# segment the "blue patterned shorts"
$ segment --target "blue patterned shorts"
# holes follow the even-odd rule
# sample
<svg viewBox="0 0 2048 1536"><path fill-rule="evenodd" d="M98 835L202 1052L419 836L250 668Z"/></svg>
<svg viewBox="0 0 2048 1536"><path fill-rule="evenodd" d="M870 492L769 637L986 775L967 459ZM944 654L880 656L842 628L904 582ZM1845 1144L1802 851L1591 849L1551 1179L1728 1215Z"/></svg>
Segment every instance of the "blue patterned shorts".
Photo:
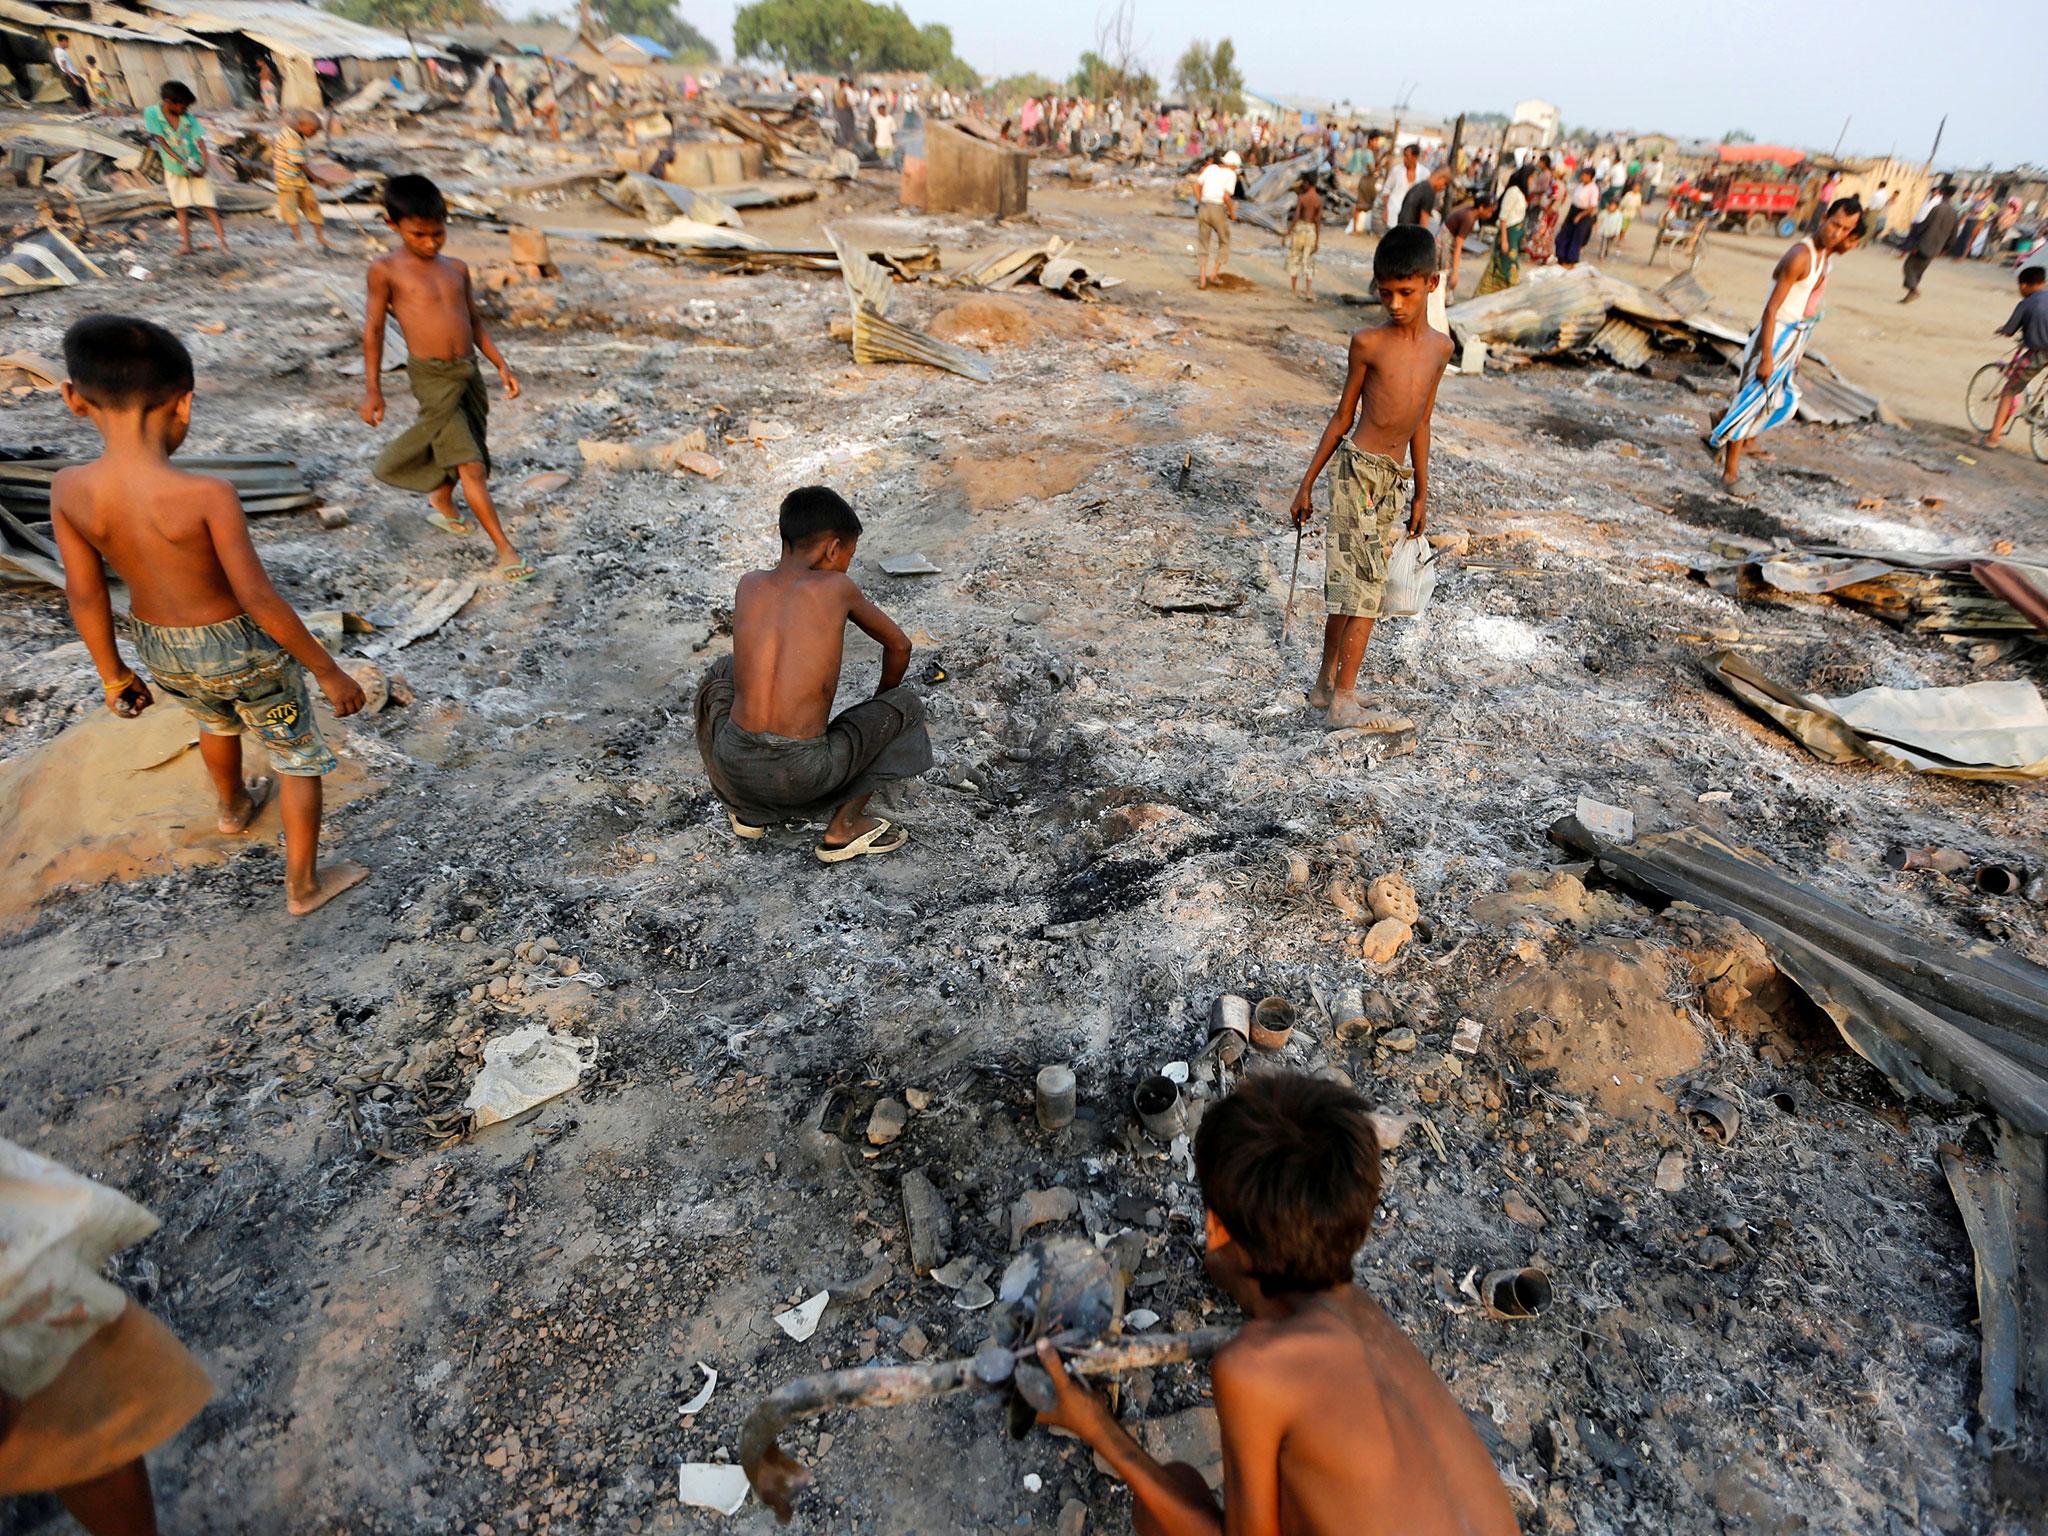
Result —
<svg viewBox="0 0 2048 1536"><path fill-rule="evenodd" d="M248 730L258 734L279 774L316 778L333 771L338 764L313 715L304 669L246 614L211 625L185 628L134 623L137 652L156 686L177 699L209 735L237 736Z"/></svg>

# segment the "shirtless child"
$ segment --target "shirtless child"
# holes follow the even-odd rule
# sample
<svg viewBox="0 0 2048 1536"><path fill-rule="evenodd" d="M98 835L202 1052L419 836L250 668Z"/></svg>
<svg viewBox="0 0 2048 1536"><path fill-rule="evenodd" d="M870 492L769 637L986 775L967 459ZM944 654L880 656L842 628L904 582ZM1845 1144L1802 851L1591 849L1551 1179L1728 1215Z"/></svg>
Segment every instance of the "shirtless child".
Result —
<svg viewBox="0 0 2048 1536"><path fill-rule="evenodd" d="M159 688L177 698L201 725L200 752L219 797L221 832L247 831L275 786L268 776L243 782L241 733L252 729L264 743L278 776L286 846L286 905L294 916L309 913L366 877L356 863L317 865L323 776L337 765L313 714L305 683L310 670L339 717L359 711L365 697L273 587L252 545L237 495L225 480L178 470L169 462L189 430L195 378L189 354L173 335L151 322L115 316L89 316L75 323L64 337L66 405L97 428L105 450L94 462L60 471L51 483L52 524L63 562L70 610L115 713L130 718L153 704L152 691L124 663L114 631L106 565L128 585L137 653Z"/></svg>
<svg viewBox="0 0 2048 1536"><path fill-rule="evenodd" d="M520 397L520 385L489 335L474 299L466 264L440 254L447 237L445 201L435 184L421 175L392 176L384 192L385 218L401 239L401 249L376 260L368 269L368 309L363 339L366 388L360 415L372 427L381 424L385 408L381 385L385 314L395 314L407 344L406 376L420 408L419 419L381 452L373 471L385 483L426 494L434 510L428 521L450 534L468 534L472 528L454 508L454 489L459 482L465 501L497 550L496 575L508 582L528 581L535 573L506 538L488 489L488 398L476 360L479 350L498 370L508 401Z"/></svg>
<svg viewBox="0 0 2048 1536"><path fill-rule="evenodd" d="M1306 300L1312 303L1316 260L1320 244L1320 224L1323 202L1311 176L1304 175L1299 182L1295 201L1291 208L1285 239L1285 266L1290 282L1290 293L1298 295L1305 291Z"/></svg>
<svg viewBox="0 0 2048 1536"><path fill-rule="evenodd" d="M1513 1536L1518 1527L1496 1469L1469 1421L1413 1344L1353 1280L1353 1262L1380 1195L1379 1152L1364 1102L1348 1088L1294 1072L1255 1072L1202 1117L1194 1154L1206 1212L1207 1267L1250 1320L1214 1357L1211 1372L1222 1442L1224 1508L1219 1510L1199 1471L1183 1462L1162 1466L1142 1449L1099 1398L1069 1376L1049 1340L1038 1345L1039 1359L1053 1378L1056 1406L1039 1420L1079 1435L1134 1491L1139 1536L1210 1536L1227 1531L1267 1536Z"/></svg>
<svg viewBox="0 0 2048 1536"><path fill-rule="evenodd" d="M781 559L773 569L750 572L739 581L734 607L732 655L715 662L700 685L695 706L698 742L712 787L727 809L732 832L742 839L760 839L769 823L831 814L830 823L815 852L821 862L836 863L902 848L908 833L865 811L868 799L884 783L923 774L933 761L921 700L902 683L913 650L907 636L846 576L863 526L849 505L830 488L812 485L789 493L780 508ZM883 646L883 668L874 697L831 717L848 621Z"/></svg>
<svg viewBox="0 0 2048 1536"><path fill-rule="evenodd" d="M1357 675L1381 606L1404 483L1413 476L1414 492L1406 526L1420 536L1427 522L1430 427L1437 389L1453 350L1451 339L1427 323L1428 299L1439 283L1435 240L1422 225L1398 225L1383 236L1374 254L1375 289L1389 316L1385 324L1353 334L1344 391L1290 507L1297 529L1310 521L1314 482L1335 454L1324 588L1328 613L1321 665L1309 703L1326 711L1329 729L1409 730L1406 718L1360 705L1355 693Z"/></svg>

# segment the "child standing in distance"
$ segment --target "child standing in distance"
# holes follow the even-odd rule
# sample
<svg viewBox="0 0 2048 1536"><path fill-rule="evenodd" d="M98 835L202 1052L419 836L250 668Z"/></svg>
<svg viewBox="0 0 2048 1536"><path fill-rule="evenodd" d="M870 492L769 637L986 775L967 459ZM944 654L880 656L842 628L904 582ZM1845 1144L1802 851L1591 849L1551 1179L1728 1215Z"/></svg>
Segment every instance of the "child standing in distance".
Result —
<svg viewBox="0 0 2048 1536"><path fill-rule="evenodd" d="M196 99L188 85L173 79L162 86L159 103L145 110L143 121L144 130L157 144L165 176L166 187L179 227L181 254L193 254L189 218L191 207L204 209L223 251L228 250L228 241L216 205L215 193L207 173L209 155L199 119L192 109Z"/></svg>
<svg viewBox="0 0 2048 1536"><path fill-rule="evenodd" d="M365 693L334 661L272 585L253 547L236 493L226 480L180 471L169 462L189 431L194 383L191 357L174 336L151 322L115 316L89 316L74 324L64 338L66 406L91 421L105 443L98 460L59 472L52 482L51 509L73 620L100 674L108 706L128 718L154 703L152 692L123 661L115 635L105 569L110 564L129 589L137 653L158 687L178 699L201 725L201 755L219 796L222 833L247 830L274 788L271 778L242 781L241 734L256 731L282 778L287 907L294 916L309 913L367 876L359 863L317 864L323 777L337 765L313 715L304 675L309 669L340 717L361 709Z"/></svg>
<svg viewBox="0 0 2048 1536"><path fill-rule="evenodd" d="M1305 292L1306 301L1312 302L1316 260L1320 244L1320 221L1323 203L1312 176L1304 175L1300 180L1285 236L1285 268L1289 278L1291 295Z"/></svg>
<svg viewBox="0 0 2048 1536"><path fill-rule="evenodd" d="M1255 1072L1204 1115L1194 1144L1211 1277L1242 1306L1248 1320L1210 1366L1224 1462L1224 1508L1219 1510L1199 1471L1184 1462L1162 1466L1141 1448L1100 1399L1069 1376L1050 1340L1039 1343L1037 1356L1053 1379L1056 1406L1039 1421L1077 1434L1133 1489L1139 1536L1287 1532L1294 1536L1512 1536L1518 1528L1497 1471L1466 1416L1416 1348L1353 1278L1354 1255L1367 1234L1381 1188L1378 1149L1365 1102L1341 1085L1291 1072Z"/></svg>
<svg viewBox="0 0 2048 1536"><path fill-rule="evenodd" d="M381 424L386 406L380 389L386 312L396 315L408 349L406 376L421 410L417 422L384 448L373 469L378 480L427 495L434 510L427 521L447 532L466 535L472 528L454 509L455 485L498 552L496 574L506 582L524 582L535 574L506 537L488 489L488 398L476 358L478 351L497 368L508 400L518 399L521 387L486 330L464 263L441 255L447 236L445 201L434 182L410 173L390 178L384 196L387 223L399 234L401 248L376 260L368 269L368 310L363 338L366 386L361 418L372 426Z"/></svg>
<svg viewBox="0 0 2048 1536"><path fill-rule="evenodd" d="M319 132L320 120L315 113L301 109L288 114L274 137L273 168L279 217L289 226L295 244L302 243L299 220L302 212L315 231L316 240L323 250L329 249L324 232L324 219L306 169L308 139Z"/></svg>
<svg viewBox="0 0 2048 1536"><path fill-rule="evenodd" d="M1449 336L1427 324L1428 299L1438 285L1435 239L1420 225L1398 225L1383 237L1374 255L1375 289L1389 316L1384 324L1356 332L1350 342L1347 378L1340 399L1290 507L1297 529L1311 520L1315 479L1335 456L1327 544L1325 594L1328 612L1321 665L1309 703L1326 710L1328 728L1394 731L1412 728L1404 717L1362 706L1355 695L1356 677L1381 607L1404 483L1413 479L1414 492L1406 527L1411 534L1423 533L1428 513L1430 422L1439 383L1453 350Z"/></svg>

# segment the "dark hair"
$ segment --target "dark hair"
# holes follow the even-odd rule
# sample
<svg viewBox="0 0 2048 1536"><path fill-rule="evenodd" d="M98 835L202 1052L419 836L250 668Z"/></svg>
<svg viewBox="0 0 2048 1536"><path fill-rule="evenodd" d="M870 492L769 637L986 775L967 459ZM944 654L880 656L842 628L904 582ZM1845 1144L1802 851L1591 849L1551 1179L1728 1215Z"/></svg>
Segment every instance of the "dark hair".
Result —
<svg viewBox="0 0 2048 1536"><path fill-rule="evenodd" d="M1829 205L1824 217L1830 218L1843 213L1853 214L1860 219L1865 210L1859 196L1852 194L1836 200Z"/></svg>
<svg viewBox="0 0 2048 1536"><path fill-rule="evenodd" d="M440 189L428 177L409 173L390 177L384 188L383 203L387 217L393 224L408 218L444 222L447 217L447 207Z"/></svg>
<svg viewBox="0 0 2048 1536"><path fill-rule="evenodd" d="M2017 282L2022 283L2040 283L2048 280L2048 270L2036 263L2023 268L2017 273Z"/></svg>
<svg viewBox="0 0 2048 1536"><path fill-rule="evenodd" d="M164 83L160 90L160 100L176 104L183 107L190 107L195 103L196 98L191 88L182 81L170 80Z"/></svg>
<svg viewBox="0 0 2048 1536"><path fill-rule="evenodd" d="M1374 253L1373 276L1376 282L1432 275L1438 270L1435 239L1424 226L1407 223L1391 229L1381 239Z"/></svg>
<svg viewBox="0 0 2048 1536"><path fill-rule="evenodd" d="M1324 1289L1353 1281L1353 1258L1369 1230L1380 1191L1379 1149L1364 1100L1345 1085L1295 1072L1256 1072L1205 1112L1195 1138L1194 1155L1203 1201L1245 1251L1249 1270L1267 1295Z"/></svg>
<svg viewBox="0 0 2048 1536"><path fill-rule="evenodd" d="M102 408L157 408L194 389L194 371L189 351L171 332L153 321L118 315L99 314L82 317L66 330L62 345L69 380L84 399Z"/></svg>
<svg viewBox="0 0 2048 1536"><path fill-rule="evenodd" d="M862 524L852 508L836 491L824 486L805 486L788 493L781 503L779 519L780 536L783 543L793 547L805 544L823 535L830 535L849 540L858 538L862 531Z"/></svg>

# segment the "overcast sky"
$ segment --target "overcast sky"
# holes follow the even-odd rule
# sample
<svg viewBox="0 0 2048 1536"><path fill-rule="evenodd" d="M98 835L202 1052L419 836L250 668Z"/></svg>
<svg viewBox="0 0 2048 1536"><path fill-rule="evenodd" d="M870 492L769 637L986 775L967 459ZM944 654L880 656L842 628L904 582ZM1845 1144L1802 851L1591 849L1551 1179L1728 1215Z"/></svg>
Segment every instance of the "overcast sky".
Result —
<svg viewBox="0 0 2048 1536"><path fill-rule="evenodd" d="M1449 116L1460 110L1503 111L1531 95L1554 101L1569 124L1715 137L1740 127L1759 139L1828 151L1850 116L1845 152L1925 157L1943 112L1950 116L1939 157L1944 164L2048 162L2048 104L2041 91L2039 21L2015 0L1953 0L1932 6L1899 0L1863 0L1857 5L1786 4L1779 0L1574 1L1565 5L1488 0L1369 7L1337 0L1285 0L1249 5L1218 0L1137 0L1137 32L1146 63L1164 82L1189 39L1233 37L1250 88L1389 106L1409 87L1417 110ZM959 55L986 77L1035 70L1063 79L1094 40L1103 0L902 0L913 20L950 25ZM679 0L682 13L729 49L733 0Z"/></svg>

